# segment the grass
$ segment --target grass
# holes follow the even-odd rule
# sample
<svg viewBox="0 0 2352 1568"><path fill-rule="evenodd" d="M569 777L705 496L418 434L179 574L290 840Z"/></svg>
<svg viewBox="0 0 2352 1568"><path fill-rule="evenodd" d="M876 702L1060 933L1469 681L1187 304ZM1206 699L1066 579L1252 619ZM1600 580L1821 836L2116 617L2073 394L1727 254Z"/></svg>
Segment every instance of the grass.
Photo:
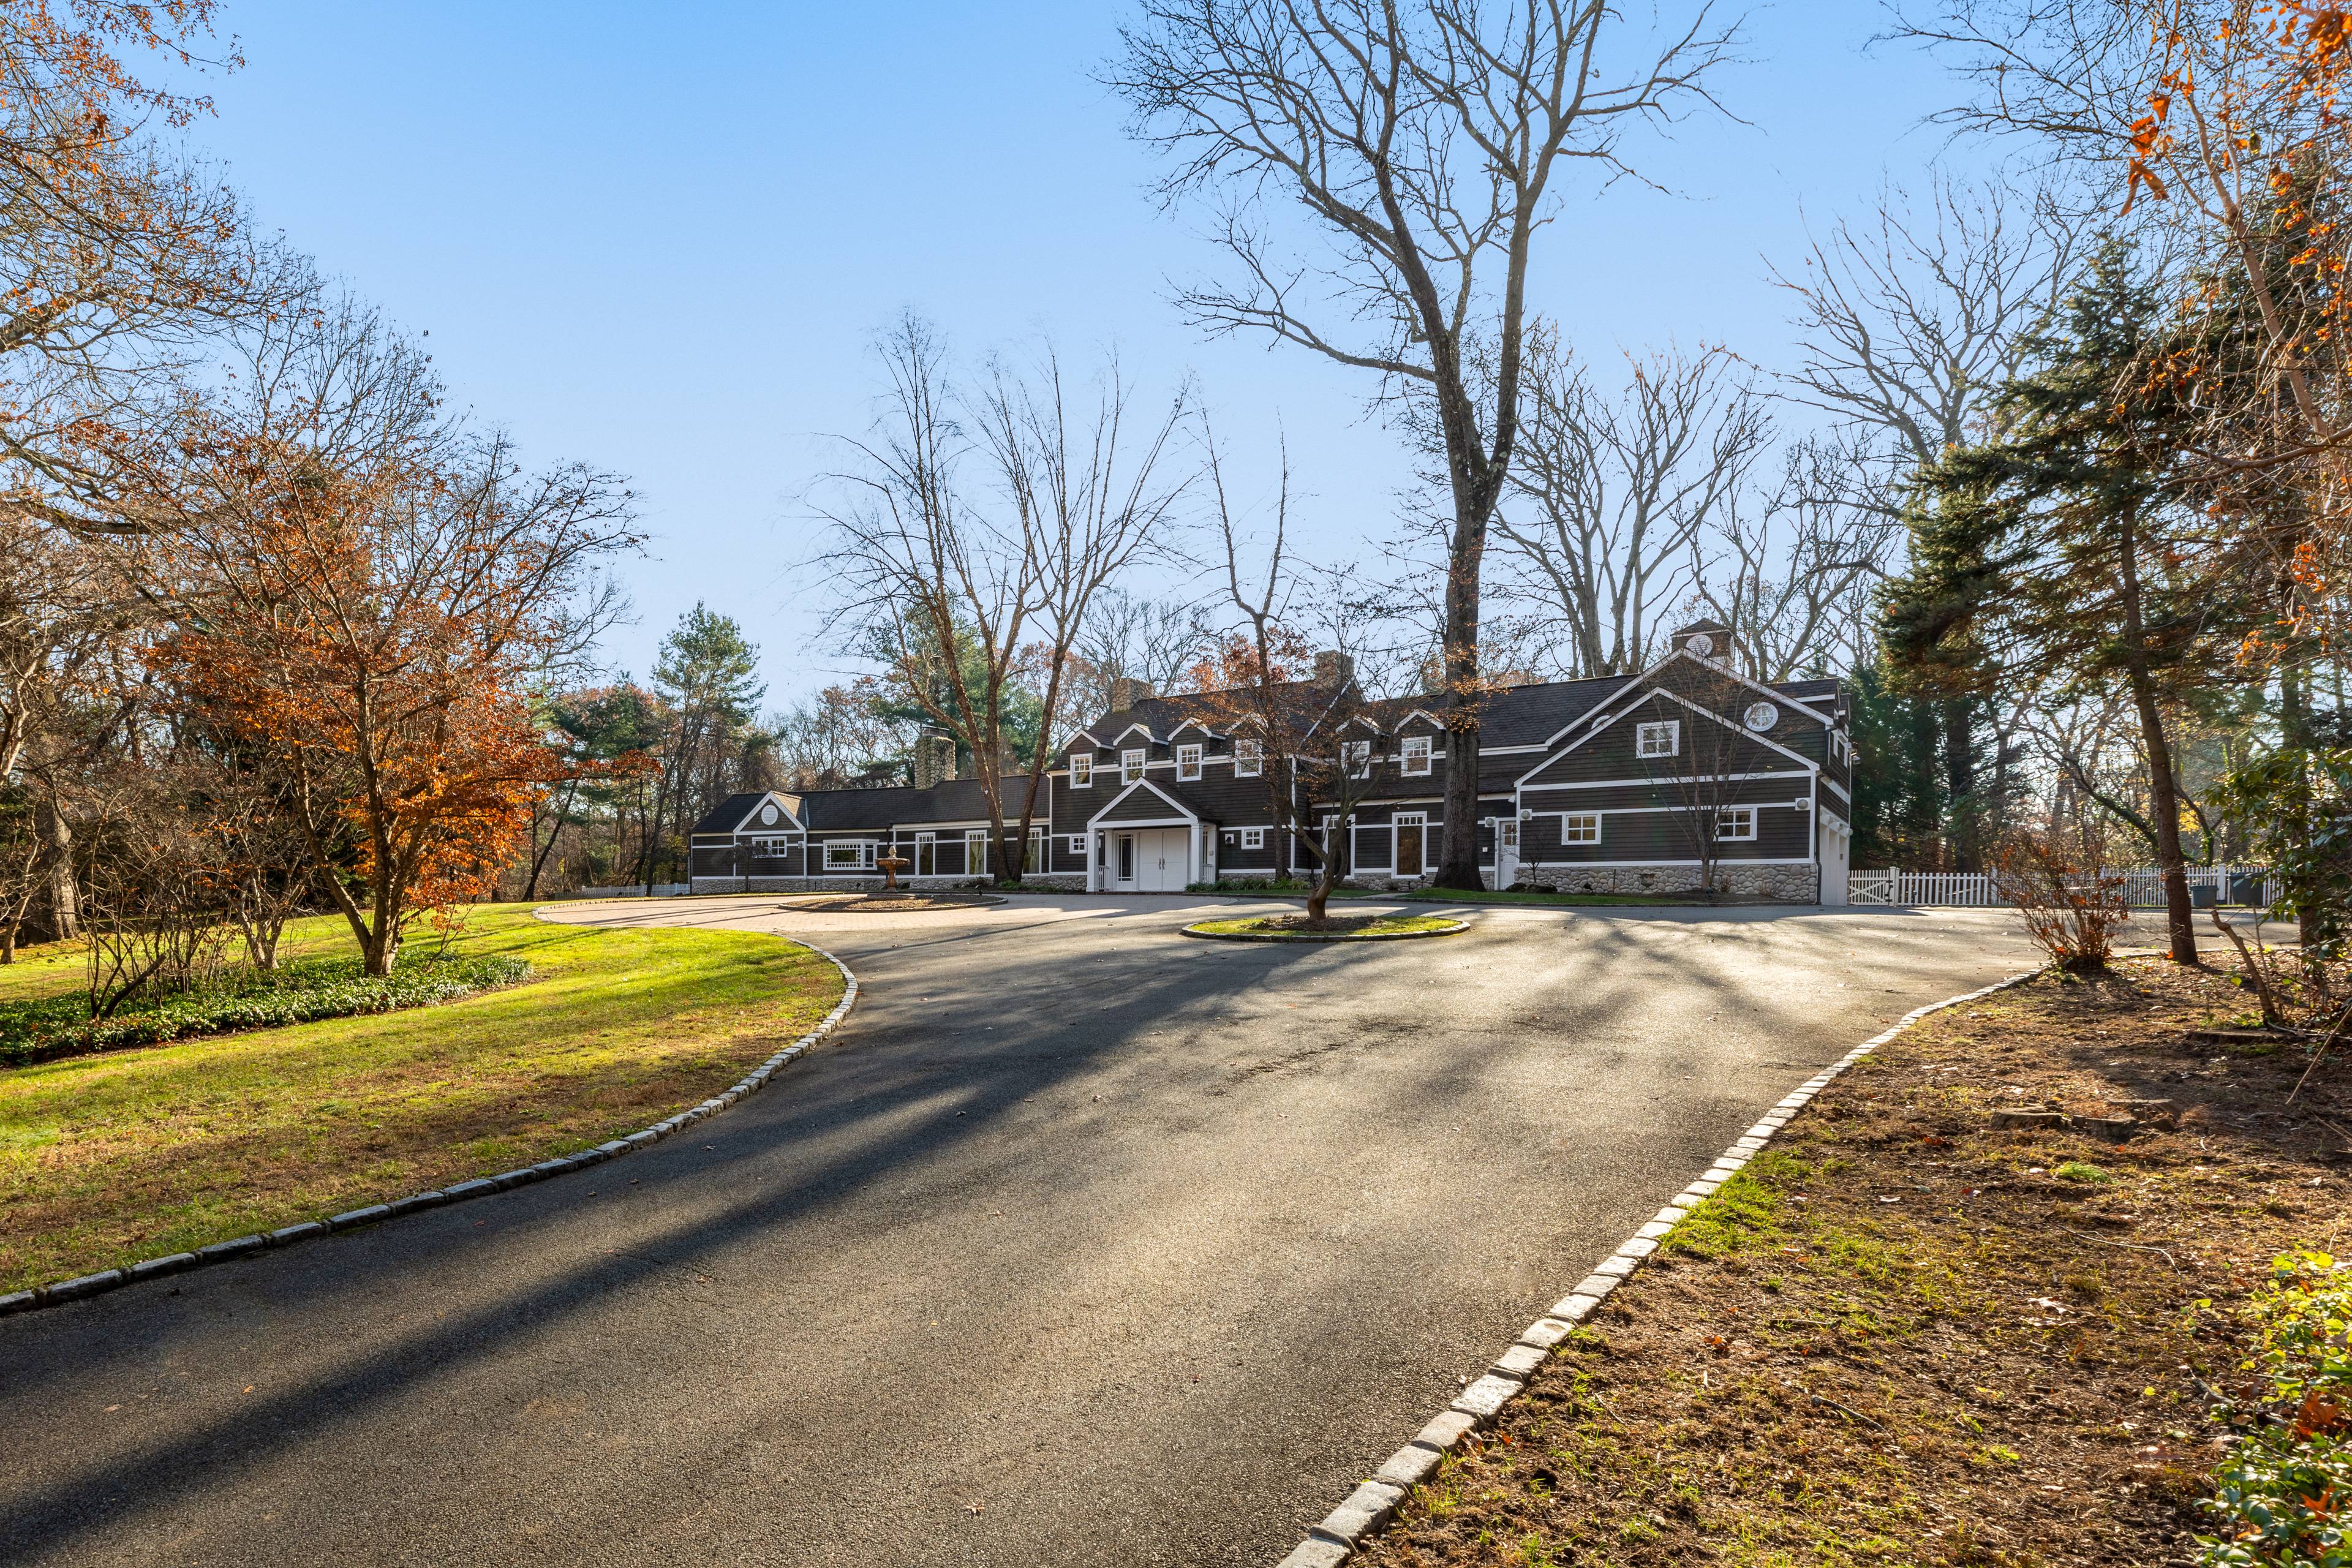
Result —
<svg viewBox="0 0 2352 1568"><path fill-rule="evenodd" d="M1458 1568L1543 1559L1625 1568L1847 1568L1895 1563L1949 1568L2122 1568L2190 1560L2218 1485L2228 1523L2282 1516L2277 1499L2340 1497L2337 1453L2316 1439L2278 1462L2234 1463L2207 1418L2218 1388L2247 1432L2262 1422L2280 1442L2322 1426L2336 1443L2352 1426L2333 1393L2320 1412L2294 1380L2253 1375L2259 1332L2244 1310L2280 1253L2315 1246L2341 1253L2352 1210L2341 1130L2352 1124L2352 1070L2322 1070L2291 1117L2277 1114L2306 1057L2237 1061L2184 1037L2242 1005L2223 976L2148 961L2092 981L2035 983L1927 1020L1840 1078L1763 1152L1672 1228L1645 1266L1569 1337L1490 1430L1448 1458L1359 1559L1366 1568ZM1989 1112L2027 1098L2092 1114L2134 1110L2143 1128L2120 1146L2064 1128L1992 1129ZM2341 1305L2306 1340L2345 1363Z"/></svg>
<svg viewBox="0 0 2352 1568"><path fill-rule="evenodd" d="M1368 900L1457 904L1520 905L1549 907L1642 906L1657 907L1705 907L1727 900L1706 900L1682 894L1633 894L1566 893L1545 891L1430 889L1410 889L1386 891L1337 887L1330 896L1335 900ZM1310 889L1307 884L1292 882L1224 881L1188 886L1187 892L1229 897L1304 899Z"/></svg>
<svg viewBox="0 0 2352 1568"><path fill-rule="evenodd" d="M1262 935L1294 940L1329 940L1449 931L1458 928L1459 922L1436 915L1332 916L1321 931L1309 928L1302 915L1285 914L1247 917L1196 922L1186 930L1211 935Z"/></svg>
<svg viewBox="0 0 2352 1568"><path fill-rule="evenodd" d="M811 951L758 933L595 929L540 923L521 906L478 908L455 952L522 960L531 977L521 984L425 1008L314 1022L0 1070L0 1291L205 1245L576 1151L638 1129L712 1093L816 1023L840 998L839 971ZM79 952L57 947L30 951L0 971L0 1002L37 997L80 984ZM302 921L289 934L289 957L318 957L351 948L340 919Z"/></svg>
<svg viewBox="0 0 2352 1568"><path fill-rule="evenodd" d="M106 1018L90 1018L88 994L82 989L0 999L0 1068L159 1044L171 1040L436 1004L525 978L529 969L521 960L503 954L438 952L422 946L402 954L390 977L365 977L358 956L321 956L288 960L270 972L234 965L183 994L133 994Z"/></svg>

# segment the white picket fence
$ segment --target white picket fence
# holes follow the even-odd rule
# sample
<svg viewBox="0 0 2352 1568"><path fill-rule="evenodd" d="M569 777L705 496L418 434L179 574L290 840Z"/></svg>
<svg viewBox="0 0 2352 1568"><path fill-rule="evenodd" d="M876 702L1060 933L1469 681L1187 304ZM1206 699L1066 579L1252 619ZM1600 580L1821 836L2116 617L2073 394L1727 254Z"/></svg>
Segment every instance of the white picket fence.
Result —
<svg viewBox="0 0 2352 1568"><path fill-rule="evenodd" d="M646 896L646 884L637 883L617 887L584 887L578 889L575 897L593 899L641 897ZM653 897L682 896L690 891L690 884L681 883L656 883L653 885Z"/></svg>
<svg viewBox="0 0 2352 1568"><path fill-rule="evenodd" d="M2004 903L1990 873L1924 873L1883 869L1852 871L1849 876L1849 902L1854 905L1991 907ZM2186 870L2193 901L2269 907L2279 896L2273 879L2265 868L2250 867L2191 867ZM2125 902L2132 908L2158 908L2165 902L2159 872L2148 868L2121 872Z"/></svg>

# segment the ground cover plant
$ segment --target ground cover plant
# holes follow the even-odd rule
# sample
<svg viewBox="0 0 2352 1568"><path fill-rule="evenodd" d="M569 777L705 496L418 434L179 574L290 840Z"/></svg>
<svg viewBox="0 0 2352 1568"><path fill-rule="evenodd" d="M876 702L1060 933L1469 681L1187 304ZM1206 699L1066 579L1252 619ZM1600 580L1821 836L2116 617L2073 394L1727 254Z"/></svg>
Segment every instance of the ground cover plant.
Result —
<svg viewBox="0 0 2352 1568"><path fill-rule="evenodd" d="M2242 1431L2210 1413L2254 1410L2268 1394L2254 1302L2281 1255L2337 1246L2351 1222L2352 1075L2324 1070L2289 1108L2308 1047L2288 1041L2194 1042L2188 1031L2250 1023L2246 993L2220 974L2141 959L2081 981L2053 976L1927 1020L1837 1081L1761 1157L1671 1233L1660 1253L1561 1347L1491 1431L1444 1463L1361 1559L1381 1568L1445 1564L1924 1564L1942 1568L2118 1567L2199 1561L2199 1538L2236 1532L2212 1503ZM2086 1119L2132 1118L2139 1126L2122 1144L2032 1113L2043 1101Z"/></svg>
<svg viewBox="0 0 2352 1568"><path fill-rule="evenodd" d="M521 907L479 908L450 947L463 960L527 963L524 982L432 1007L331 1019L0 1069L0 1291L170 1253L567 1153L643 1127L713 1092L816 1023L842 994L839 971L805 948L757 933L584 928L538 922ZM79 984L79 958L52 947L0 972L0 1005ZM299 921L288 937L297 961L352 944L342 921Z"/></svg>
<svg viewBox="0 0 2352 1568"><path fill-rule="evenodd" d="M522 980L529 966L516 955L413 950L403 954L388 976L368 976L357 957L320 957L286 963L276 970L233 968L182 994L141 994L108 1016L93 1019L86 993L45 994L0 1002L0 1067L158 1044L175 1039L425 1005Z"/></svg>

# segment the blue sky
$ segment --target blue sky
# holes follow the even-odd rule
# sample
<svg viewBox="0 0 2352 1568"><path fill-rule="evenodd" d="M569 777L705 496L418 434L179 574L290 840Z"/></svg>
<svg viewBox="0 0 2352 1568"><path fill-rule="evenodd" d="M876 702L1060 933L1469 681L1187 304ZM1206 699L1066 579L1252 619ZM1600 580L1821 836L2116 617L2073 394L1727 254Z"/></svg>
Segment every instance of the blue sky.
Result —
<svg viewBox="0 0 2352 1568"><path fill-rule="evenodd" d="M1287 433L1307 537L1334 558L1388 534L1405 465L1390 433L1364 416L1365 380L1293 349L1199 338L1165 302L1165 278L1210 266L1214 254L1145 195L1153 165L1090 72L1114 47L1119 4L662 6L530 3L328 5L227 0L247 68L213 87L220 113L195 132L270 226L407 325L423 331L459 402L512 431L534 460L583 459L630 476L652 542L624 573L640 619L613 638L612 662L642 673L661 634L698 598L740 619L762 647L772 701L791 700L842 668L814 642L823 580L802 566L813 544L803 494L835 460L827 437L866 426L876 384L866 342L897 311L913 306L974 353L1051 333L1071 357L1115 341L1132 375L1156 388L1195 375L1239 466L1269 475L1276 426ZM1654 344L1725 342L1769 369L1790 359L1786 310L1764 261L1797 258L1804 226L1866 207L1885 177L1916 183L1943 142L1919 120L1953 93L1933 64L1899 47L1864 47L1885 16L1864 0L1819 0L1750 12L1746 62L1718 78L1719 94L1746 124L1706 119L1633 151L1675 193L1573 188L1560 222L1541 239L1532 298L1591 357Z"/></svg>

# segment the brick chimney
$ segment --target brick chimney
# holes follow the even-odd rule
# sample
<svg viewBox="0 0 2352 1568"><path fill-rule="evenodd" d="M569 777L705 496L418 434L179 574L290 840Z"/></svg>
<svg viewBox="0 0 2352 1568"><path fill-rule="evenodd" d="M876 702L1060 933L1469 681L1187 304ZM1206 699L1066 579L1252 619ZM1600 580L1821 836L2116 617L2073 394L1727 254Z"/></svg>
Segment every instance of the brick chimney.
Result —
<svg viewBox="0 0 2352 1568"><path fill-rule="evenodd" d="M917 788L928 788L956 775L957 746L953 737L927 731L919 736L915 744L913 763L914 784Z"/></svg>
<svg viewBox="0 0 2352 1568"><path fill-rule="evenodd" d="M1318 686L1335 689L1344 687L1353 681L1353 661L1351 656L1340 650L1323 650L1316 653L1314 662L1314 681Z"/></svg>
<svg viewBox="0 0 2352 1568"><path fill-rule="evenodd" d="M1113 678L1109 684L1109 710L1113 712L1122 711L1133 706L1139 701L1155 696L1153 683L1139 679L1122 676Z"/></svg>

